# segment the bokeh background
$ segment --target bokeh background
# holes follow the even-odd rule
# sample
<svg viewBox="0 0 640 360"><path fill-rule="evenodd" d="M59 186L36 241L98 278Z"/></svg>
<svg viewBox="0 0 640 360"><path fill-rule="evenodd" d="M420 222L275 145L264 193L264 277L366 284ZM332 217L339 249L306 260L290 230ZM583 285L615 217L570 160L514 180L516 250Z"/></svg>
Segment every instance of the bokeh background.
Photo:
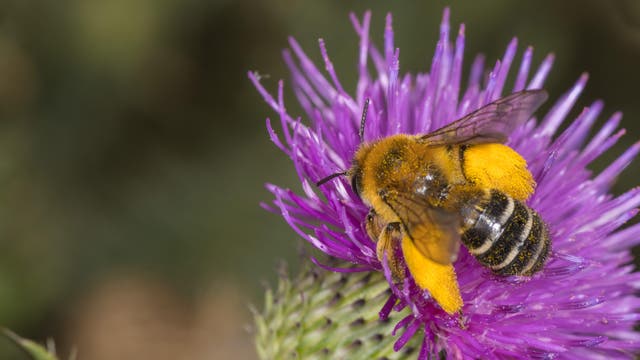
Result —
<svg viewBox="0 0 640 360"><path fill-rule="evenodd" d="M292 164L268 142L263 118L274 115L246 79L247 70L268 74L265 85L274 90L278 78L288 78L280 56L288 35L294 35L313 58L319 60L317 38L325 38L334 63L347 89L354 89L358 41L348 19L348 13L373 9L372 38L381 41L385 13L392 11L403 71L426 71L430 64L443 6L451 5L453 25L467 23L466 64L476 52L484 52L491 63L502 54L511 36L518 36L522 47L535 44L537 64L547 52L555 52L557 59L547 84L552 99L562 94L584 70L592 75L578 109L601 97L607 101L603 119L616 110L624 110L623 124L630 132L607 157L593 166L597 170L638 139L640 127L640 2L584 0L550 1L463 1L121 0L3 0L0 5L0 324L38 341L53 337L63 358L76 346L81 359L255 359L250 331L250 303L260 308L265 287L275 282L283 261L295 270L304 247L280 217L263 211L258 204L271 198L262 184L272 182L298 189ZM638 164L631 166L614 189L616 193L638 184ZM0 359L26 359L10 343L0 338ZM301 113L290 91L288 107L294 115Z"/></svg>

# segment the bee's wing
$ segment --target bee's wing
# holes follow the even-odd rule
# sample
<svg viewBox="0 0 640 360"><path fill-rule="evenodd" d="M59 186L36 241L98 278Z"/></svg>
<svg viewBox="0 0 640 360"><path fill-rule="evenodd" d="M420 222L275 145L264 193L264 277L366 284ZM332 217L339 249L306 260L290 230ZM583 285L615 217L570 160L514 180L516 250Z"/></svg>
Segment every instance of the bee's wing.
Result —
<svg viewBox="0 0 640 360"><path fill-rule="evenodd" d="M498 143L504 143L515 128L527 121L536 110L548 98L545 90L525 90L510 95L492 102L452 123L421 137L420 140L432 145Z"/></svg>
<svg viewBox="0 0 640 360"><path fill-rule="evenodd" d="M442 264L450 264L456 260L460 246L460 236L459 232L460 222L459 215L430 206L423 197L414 195L410 193L397 193L382 197L384 201L393 210L400 219L408 236L423 255L433 261Z"/></svg>

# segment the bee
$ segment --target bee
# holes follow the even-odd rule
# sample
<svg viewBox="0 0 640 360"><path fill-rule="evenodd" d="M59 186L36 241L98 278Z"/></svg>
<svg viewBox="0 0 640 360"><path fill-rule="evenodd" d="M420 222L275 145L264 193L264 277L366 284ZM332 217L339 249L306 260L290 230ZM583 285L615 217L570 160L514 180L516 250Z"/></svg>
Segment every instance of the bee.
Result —
<svg viewBox="0 0 640 360"><path fill-rule="evenodd" d="M419 287L429 292L434 300L449 314L460 312L463 303L453 264L457 258L461 242L478 262L499 275L514 275L531 276L543 267L551 246L548 227L537 212L524 203L534 190L535 183L524 159L515 151L504 144L513 130L524 123L548 97L544 90L524 90L497 100L439 129L424 135L398 134L370 142L362 142L356 152L349 170L328 176L316 184L321 185L337 176L346 175L351 183L354 193L371 209L364 223L368 234L376 243L378 259L387 263L395 280L405 279L407 269ZM368 104L368 100L363 112L360 133L362 139ZM400 257L407 267L401 265Z"/></svg>

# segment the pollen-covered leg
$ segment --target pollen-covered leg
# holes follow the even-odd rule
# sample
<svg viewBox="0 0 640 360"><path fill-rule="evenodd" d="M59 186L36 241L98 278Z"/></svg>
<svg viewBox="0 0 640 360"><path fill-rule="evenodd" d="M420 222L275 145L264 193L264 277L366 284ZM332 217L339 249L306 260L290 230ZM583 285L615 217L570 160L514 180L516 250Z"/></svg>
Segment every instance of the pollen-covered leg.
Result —
<svg viewBox="0 0 640 360"><path fill-rule="evenodd" d="M535 182L527 167L526 161L522 156L506 145L494 143L471 145L464 152L464 158L462 158L466 178L481 188L490 189L498 189L517 200L524 201L532 194L535 187ZM491 163L491 167L486 165Z"/></svg>
<svg viewBox="0 0 640 360"><path fill-rule="evenodd" d="M405 261L412 276L419 287L428 291L434 299L447 313L452 314L459 312L463 305L463 301L461 297L455 271L452 264L445 265L434 262L423 255L415 246L413 242L408 236L404 236L402 240L402 249Z"/></svg>

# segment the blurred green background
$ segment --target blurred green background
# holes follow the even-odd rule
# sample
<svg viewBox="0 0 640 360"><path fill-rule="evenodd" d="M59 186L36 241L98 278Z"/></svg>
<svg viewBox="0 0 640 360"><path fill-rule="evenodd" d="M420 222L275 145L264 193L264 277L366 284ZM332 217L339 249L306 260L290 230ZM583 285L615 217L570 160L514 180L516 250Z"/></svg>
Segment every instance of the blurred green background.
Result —
<svg viewBox="0 0 640 360"><path fill-rule="evenodd" d="M347 17L350 11L373 10L372 36L378 43L382 38L385 13L392 11L403 71L426 71L430 65L443 6L451 5L453 26L465 21L467 28L466 64L478 51L486 54L490 64L501 55L512 36L519 37L521 48L535 44L535 65L550 51L558 55L547 85L552 98L558 97L585 70L592 76L578 109L601 97L607 102L602 120L616 110L624 110L623 124L630 132L607 158L594 165L597 170L639 138L640 1L554 1L459 1L125 0L77 0L73 1L5 0L0 3L0 303L0 324L40 341L53 336L63 357L76 345L81 359L254 359L249 326L249 303L260 307L264 284L274 283L281 260L296 265L302 244L281 218L260 209L258 203L272 199L263 186L266 181L298 189L292 165L268 140L263 118L275 117L246 79L248 69L271 75L264 85L274 90L278 78L289 78L280 56L288 35L294 35L312 57L318 61L317 38L324 37L345 88L354 89L358 40ZM638 184L638 165L632 165L613 191L617 193ZM7 342L0 339L0 359L25 359ZM301 112L289 90L288 107L294 115Z"/></svg>

